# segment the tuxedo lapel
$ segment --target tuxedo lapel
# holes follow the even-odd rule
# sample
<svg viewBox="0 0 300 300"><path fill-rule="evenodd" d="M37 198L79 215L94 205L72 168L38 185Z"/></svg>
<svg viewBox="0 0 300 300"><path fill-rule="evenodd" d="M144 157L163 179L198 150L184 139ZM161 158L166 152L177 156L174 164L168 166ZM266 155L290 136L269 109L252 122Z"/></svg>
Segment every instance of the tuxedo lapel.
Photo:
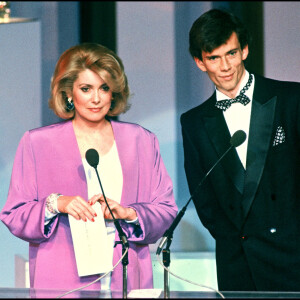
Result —
<svg viewBox="0 0 300 300"><path fill-rule="evenodd" d="M231 136L225 121L223 114L221 110L214 107L212 107L209 114L204 117L204 124L209 137L214 147L217 152L220 158L226 151L231 146L230 141ZM232 148L220 162L226 171L228 175L237 189L242 195L244 187L244 169L235 148ZM214 96L210 100L214 106L216 99Z"/></svg>
<svg viewBox="0 0 300 300"><path fill-rule="evenodd" d="M256 193L264 168L269 147L271 139L271 134L272 130L277 96L272 96L267 98L260 95L254 91L254 95L253 99L249 134L246 169L246 173L244 191L242 203L243 217L246 218ZM261 86L261 88L266 90L266 87ZM261 90L258 87L257 90Z"/></svg>

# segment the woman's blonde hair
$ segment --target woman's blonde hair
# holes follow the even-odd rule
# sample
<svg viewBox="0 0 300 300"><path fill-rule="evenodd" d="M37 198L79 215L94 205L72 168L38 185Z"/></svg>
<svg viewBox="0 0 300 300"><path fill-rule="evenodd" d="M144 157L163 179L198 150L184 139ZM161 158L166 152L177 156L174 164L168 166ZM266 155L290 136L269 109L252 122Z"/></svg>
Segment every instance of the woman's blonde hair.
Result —
<svg viewBox="0 0 300 300"><path fill-rule="evenodd" d="M84 43L71 47L62 54L57 63L51 81L51 95L49 101L49 106L57 116L63 119L73 119L75 112L74 110L69 111L66 105L67 101L67 95L72 95L73 83L77 80L79 72L89 69L97 73L110 88L113 96L112 106L107 115L110 116L116 116L127 111L129 108L128 101L129 93L129 88L122 60L111 50L99 44L93 43Z"/></svg>

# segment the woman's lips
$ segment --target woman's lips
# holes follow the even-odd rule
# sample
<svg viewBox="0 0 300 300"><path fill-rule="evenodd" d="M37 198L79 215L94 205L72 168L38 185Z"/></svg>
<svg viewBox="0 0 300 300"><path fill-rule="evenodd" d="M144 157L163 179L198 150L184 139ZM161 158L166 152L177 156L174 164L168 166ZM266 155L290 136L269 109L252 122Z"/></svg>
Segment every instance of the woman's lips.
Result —
<svg viewBox="0 0 300 300"><path fill-rule="evenodd" d="M95 112L95 113L100 111L102 109L100 108L89 108L90 111Z"/></svg>

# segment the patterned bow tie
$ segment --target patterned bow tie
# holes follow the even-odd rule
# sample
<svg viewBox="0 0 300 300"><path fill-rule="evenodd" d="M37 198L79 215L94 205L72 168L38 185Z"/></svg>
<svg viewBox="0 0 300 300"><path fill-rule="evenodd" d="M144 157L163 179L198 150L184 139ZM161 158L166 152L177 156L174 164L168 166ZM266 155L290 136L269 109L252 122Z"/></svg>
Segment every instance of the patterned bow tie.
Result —
<svg viewBox="0 0 300 300"><path fill-rule="evenodd" d="M253 75L251 74L250 74L248 82L246 84L240 92L240 93L236 98L230 99L221 100L216 102L215 106L220 109L224 111L225 111L234 103L239 102L244 105L247 105L250 101L250 100L244 93L248 90L251 85L253 79Z"/></svg>

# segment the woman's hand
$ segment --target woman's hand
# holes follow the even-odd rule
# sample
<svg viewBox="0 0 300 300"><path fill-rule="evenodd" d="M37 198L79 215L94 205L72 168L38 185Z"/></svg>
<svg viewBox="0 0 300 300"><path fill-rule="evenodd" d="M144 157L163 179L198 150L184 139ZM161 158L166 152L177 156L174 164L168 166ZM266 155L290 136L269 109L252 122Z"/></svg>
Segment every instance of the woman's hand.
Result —
<svg viewBox="0 0 300 300"><path fill-rule="evenodd" d="M60 196L57 200L57 206L58 210L62 213L66 213L73 216L76 220L80 220L81 219L86 222L88 218L91 222L94 222L94 217L98 216L97 215L95 211L82 197L78 196Z"/></svg>
<svg viewBox="0 0 300 300"><path fill-rule="evenodd" d="M106 197L106 199L111 210L116 220L117 219L123 219L129 221L135 220L137 217L136 211L132 208L124 207L117 202L113 200ZM98 201L100 202L104 218L112 220L113 218L105 202L104 197L102 194L98 194L91 198L88 203L92 206L94 204Z"/></svg>

